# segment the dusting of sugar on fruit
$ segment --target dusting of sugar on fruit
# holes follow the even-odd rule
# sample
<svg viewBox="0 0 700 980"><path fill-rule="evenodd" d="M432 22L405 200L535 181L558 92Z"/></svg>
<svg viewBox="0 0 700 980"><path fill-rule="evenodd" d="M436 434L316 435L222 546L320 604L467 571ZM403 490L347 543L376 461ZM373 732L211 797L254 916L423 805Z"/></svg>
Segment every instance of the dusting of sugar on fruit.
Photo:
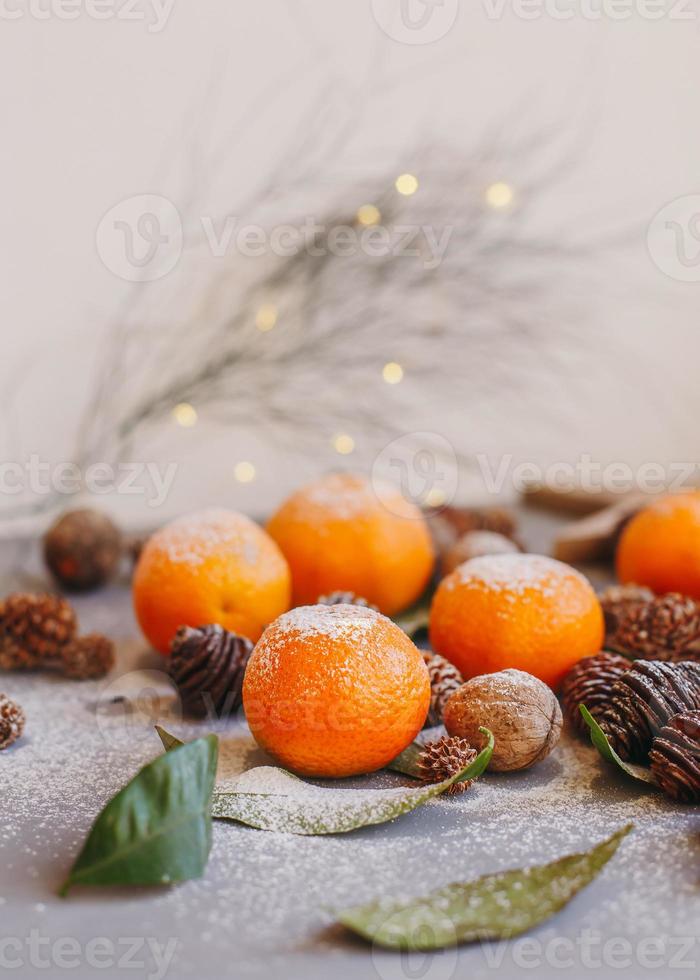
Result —
<svg viewBox="0 0 700 980"><path fill-rule="evenodd" d="M187 515L175 520L154 535L152 539L165 548L169 561L175 563L202 564L211 554L226 548L241 556L247 564L256 564L259 554L259 538L260 528L249 518L236 514L234 522L232 513L223 509L212 508L191 515Z"/></svg>

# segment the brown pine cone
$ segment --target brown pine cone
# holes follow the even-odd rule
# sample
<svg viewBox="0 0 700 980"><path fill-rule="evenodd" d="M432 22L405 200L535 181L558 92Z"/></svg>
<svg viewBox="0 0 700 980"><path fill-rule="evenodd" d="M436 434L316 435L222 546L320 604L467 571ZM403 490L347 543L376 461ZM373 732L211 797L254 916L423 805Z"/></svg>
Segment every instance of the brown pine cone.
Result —
<svg viewBox="0 0 700 980"><path fill-rule="evenodd" d="M96 588L106 582L116 571L122 556L123 544L121 532L107 516L93 509L80 509L63 514L44 535L44 556L47 566L58 581L64 588L75 591L84 591Z"/></svg>
<svg viewBox="0 0 700 980"><path fill-rule="evenodd" d="M630 610L644 606L650 601L654 599L654 593L648 588L634 584L627 584L623 585L612 585L599 594L599 599L605 616L606 634L610 635L617 627L618 620Z"/></svg>
<svg viewBox="0 0 700 980"><path fill-rule="evenodd" d="M100 634L89 634L73 640L61 650L61 666L62 672L66 677L77 680L85 680L98 679L106 675L113 668L115 660L114 644L106 637Z"/></svg>
<svg viewBox="0 0 700 980"><path fill-rule="evenodd" d="M22 708L5 695L0 692L0 750L6 749L16 741L23 733L25 722L25 717Z"/></svg>
<svg viewBox="0 0 700 980"><path fill-rule="evenodd" d="M212 719L223 717L237 710L242 703L242 685L246 666L253 649L253 644L245 637L229 632L216 623L199 628L181 627L172 642L169 672L178 687L184 711L196 717L208 717Z"/></svg>
<svg viewBox="0 0 700 980"><path fill-rule="evenodd" d="M626 658L614 653L604 651L599 654L579 660L565 677L561 691L562 706L567 719L577 732L588 735L588 728L579 709L581 704L585 705L593 716L597 719L609 705L614 682L631 668L631 662Z"/></svg>
<svg viewBox="0 0 700 980"><path fill-rule="evenodd" d="M639 660L613 684L608 707L599 715L597 720L614 748L624 761L646 762L653 739L674 714L688 710L700 709L700 664L693 662L666 663Z"/></svg>
<svg viewBox="0 0 700 980"><path fill-rule="evenodd" d="M13 593L0 603L0 669L33 669L53 659L60 658L62 648L75 637L77 630L77 618L71 606L62 598L50 594L38 595L26 593Z"/></svg>
<svg viewBox="0 0 700 980"><path fill-rule="evenodd" d="M424 727L432 727L442 724L444 707L452 693L464 683L464 679L456 667L445 658L440 655L428 650L420 650L429 672L431 688L431 703Z"/></svg>
<svg viewBox="0 0 700 980"><path fill-rule="evenodd" d="M611 649L638 659L673 661L686 660L700 660L700 603L679 593L669 593L644 602L632 602L618 612L606 643Z"/></svg>
<svg viewBox="0 0 700 980"><path fill-rule="evenodd" d="M444 736L438 740L429 743L424 746L418 760L422 780L426 783L436 783L448 778L471 764L477 756L477 752L467 740L459 737ZM455 795L460 794L472 786L473 780L454 782L446 791L448 795Z"/></svg>
<svg viewBox="0 0 700 980"><path fill-rule="evenodd" d="M669 797L684 803L700 803L700 711L694 710L674 715L662 729L653 742L649 757L652 771L658 784Z"/></svg>
<svg viewBox="0 0 700 980"><path fill-rule="evenodd" d="M378 607L367 600L350 591L345 591L340 590L318 597L317 604L329 605L344 604L350 604L370 608L376 611L379 611Z"/></svg>

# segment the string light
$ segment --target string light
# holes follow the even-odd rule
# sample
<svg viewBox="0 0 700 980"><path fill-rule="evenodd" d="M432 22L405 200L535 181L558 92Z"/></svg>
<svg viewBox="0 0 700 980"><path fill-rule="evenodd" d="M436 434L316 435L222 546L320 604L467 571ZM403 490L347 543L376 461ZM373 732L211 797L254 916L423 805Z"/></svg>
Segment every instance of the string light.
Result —
<svg viewBox="0 0 700 980"><path fill-rule="evenodd" d="M278 316L278 312L277 307L273 304L263 304L256 313L255 324L258 330L262 332L266 332L274 328L277 322Z"/></svg>
<svg viewBox="0 0 700 980"><path fill-rule="evenodd" d="M418 180L413 174L405 173L398 176L395 181L395 187L398 192L399 193L405 196L409 196L415 193L418 188Z"/></svg>
<svg viewBox="0 0 700 980"><path fill-rule="evenodd" d="M394 385L399 383L403 380L404 374L402 366L396 362L389 362L384 365L382 372L383 380L388 384Z"/></svg>
<svg viewBox="0 0 700 980"><path fill-rule="evenodd" d="M381 213L375 205L371 204L363 204L358 210L356 214L357 223L364 226L372 226L378 224L381 219Z"/></svg>
<svg viewBox="0 0 700 980"><path fill-rule="evenodd" d="M234 468L234 475L236 480L240 483L250 483L256 478L256 467L249 461L239 461Z"/></svg>
<svg viewBox="0 0 700 980"><path fill-rule="evenodd" d="M332 440L332 445L336 452L342 455L347 455L353 452L355 447L354 439L349 434L339 433L334 436Z"/></svg>
<svg viewBox="0 0 700 980"><path fill-rule="evenodd" d="M485 192L485 198L488 205L495 209L502 209L508 207L512 202L514 198L514 192L512 187L508 184L504 182L497 182L490 185Z"/></svg>
<svg viewBox="0 0 700 980"><path fill-rule="evenodd" d="M183 402L176 405L172 411L172 415L177 424L183 427L189 428L196 425L198 417L196 409L189 403Z"/></svg>

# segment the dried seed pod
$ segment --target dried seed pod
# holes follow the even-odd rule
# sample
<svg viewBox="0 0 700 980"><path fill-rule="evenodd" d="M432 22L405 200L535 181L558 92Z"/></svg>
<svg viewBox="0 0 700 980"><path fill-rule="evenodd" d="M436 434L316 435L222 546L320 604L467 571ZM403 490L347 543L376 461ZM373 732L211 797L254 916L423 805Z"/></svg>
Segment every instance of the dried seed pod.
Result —
<svg viewBox="0 0 700 980"><path fill-rule="evenodd" d="M491 730L495 739L495 746L489 768L496 771L508 771L524 769L545 758L556 745L560 737L563 721L558 701L551 689L532 675L516 669L507 670L475 677L463 684L449 699L444 710L444 723L449 734L464 738L473 745L481 747L484 740L478 728L485 727Z"/></svg>
<svg viewBox="0 0 700 980"><path fill-rule="evenodd" d="M121 533L114 523L105 515L92 509L81 509L66 513L58 519L46 533L44 540L44 556L47 566L60 584L66 589L74 591L84 591L96 588L105 583L117 570L123 551L123 542Z"/></svg>
<svg viewBox="0 0 700 980"><path fill-rule="evenodd" d="M60 658L62 648L75 637L77 630L77 620L74 610L63 598L49 594L16 593L9 594L0 604L0 669L35 669Z"/></svg>
<svg viewBox="0 0 700 980"><path fill-rule="evenodd" d="M347 604L370 608L376 611L379 611L378 607L362 597L350 591L336 591L319 597L317 603L323 605L328 605Z"/></svg>
<svg viewBox="0 0 700 980"><path fill-rule="evenodd" d="M224 716L238 709L242 702L242 685L246 666L253 649L253 644L246 638L226 630L216 623L200 628L181 627L173 640L169 671L179 690L183 708L189 714L197 717Z"/></svg>
<svg viewBox="0 0 700 980"><path fill-rule="evenodd" d="M700 803L700 711L695 710L674 715L661 730L653 742L649 757L651 768L659 785L667 795L680 802L689 803Z"/></svg>
<svg viewBox="0 0 700 980"><path fill-rule="evenodd" d="M0 750L6 749L16 741L21 736L24 729L25 721L24 713L21 707L4 694L0 693Z"/></svg>
<svg viewBox="0 0 700 980"><path fill-rule="evenodd" d="M665 661L700 660L700 603L689 597L674 592L645 601L630 601L616 613L612 629L608 632L607 644L611 649L636 659L661 660Z"/></svg>
<svg viewBox="0 0 700 980"><path fill-rule="evenodd" d="M440 655L428 650L420 650L429 672L431 688L431 703L426 722L427 727L442 725L444 708L449 698L464 682L462 675L454 665L445 658Z"/></svg>
<svg viewBox="0 0 700 980"><path fill-rule="evenodd" d="M612 688L615 681L631 668L631 661L618 654L604 651L594 656L584 658L576 663L566 676L562 685L561 694L564 713L570 723L579 733L587 736L589 731L579 709L581 704L585 705L594 717L598 718L610 703Z"/></svg>

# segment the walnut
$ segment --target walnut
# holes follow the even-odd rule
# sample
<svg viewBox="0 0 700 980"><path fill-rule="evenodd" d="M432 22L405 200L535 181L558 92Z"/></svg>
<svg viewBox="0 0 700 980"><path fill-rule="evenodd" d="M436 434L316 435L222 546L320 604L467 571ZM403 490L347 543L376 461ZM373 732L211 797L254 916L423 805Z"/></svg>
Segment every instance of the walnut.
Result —
<svg viewBox="0 0 700 980"><path fill-rule="evenodd" d="M484 726L492 731L496 742L489 768L496 771L510 771L524 769L543 759L552 751L559 739L563 723L562 715L557 698L549 687L531 674L515 669L508 669L500 672L478 676L466 682L449 699L442 714L448 734L466 739L473 745L482 747L484 740L478 729Z"/></svg>
<svg viewBox="0 0 700 980"><path fill-rule="evenodd" d="M497 532L485 530L474 530L463 535L443 554L441 567L443 575L447 575L464 562L473 558L493 554L517 553L521 550L513 540Z"/></svg>

